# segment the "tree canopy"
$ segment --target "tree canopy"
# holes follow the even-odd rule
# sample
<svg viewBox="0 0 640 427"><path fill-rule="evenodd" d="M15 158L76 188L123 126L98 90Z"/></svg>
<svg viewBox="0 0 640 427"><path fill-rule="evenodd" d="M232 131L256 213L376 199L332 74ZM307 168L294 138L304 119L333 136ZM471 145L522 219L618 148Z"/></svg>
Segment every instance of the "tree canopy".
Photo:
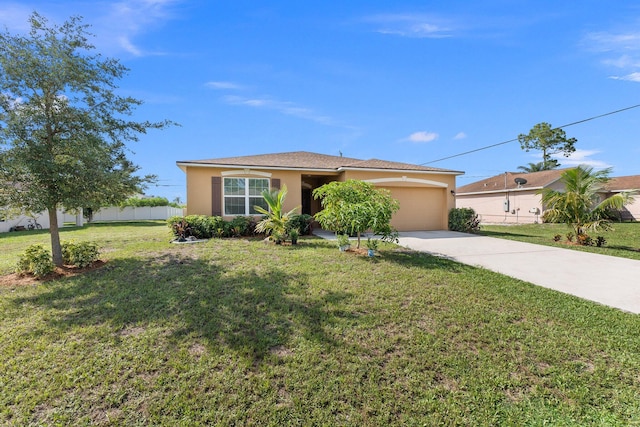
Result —
<svg viewBox="0 0 640 427"><path fill-rule="evenodd" d="M518 169L525 173L530 173L548 170L556 169L559 165L558 160L553 159L545 164L544 162L530 163L526 166L518 166Z"/></svg>
<svg viewBox="0 0 640 427"><path fill-rule="evenodd" d="M565 170L561 175L560 181L564 186L564 190L556 190L549 188L544 188L538 192L542 197L542 202L545 209L544 217L549 221L564 223L572 227L577 237L589 230L610 229L609 210L614 209L620 209L632 200L632 193L628 192L618 193L600 201L600 194L609 180L610 168L598 171L594 171L590 166L580 166L576 168Z"/></svg>
<svg viewBox="0 0 640 427"><path fill-rule="evenodd" d="M129 71L115 59L106 58L91 52L95 49L88 41L87 25L82 25L80 17L72 17L59 26L49 24L46 18L34 12L29 19L31 28L28 35L13 35L7 31L0 34L0 182L4 190L0 193L0 204L32 212L47 210L49 215L53 259L56 266L62 263L56 210L62 207L70 209L86 206L116 205L131 195L141 192L145 185L153 180L153 176L140 177L135 174L139 168L126 158L126 142L135 140L149 129L159 129L168 126L171 122L135 121L128 119L141 101L116 94L117 82Z"/></svg>
<svg viewBox="0 0 640 427"><path fill-rule="evenodd" d="M348 180L343 182L333 181L318 188L313 191L314 198L321 199L322 210L314 216L323 228L340 233L357 234L358 240L357 246L360 247L360 234L370 229L375 234L382 236L382 240L396 240L397 232L391 227L390 223L393 213L399 209L399 202L392 198L389 191L385 189L377 189L372 183L356 180Z"/></svg>
<svg viewBox="0 0 640 427"><path fill-rule="evenodd" d="M548 170L556 168L560 166L557 160L550 157L555 154L561 154L566 157L570 156L575 150L576 138L567 138L566 133L560 128L554 128L548 123L542 122L535 125L528 134L519 134L518 140L525 151L536 150L542 151L542 156L543 170Z"/></svg>

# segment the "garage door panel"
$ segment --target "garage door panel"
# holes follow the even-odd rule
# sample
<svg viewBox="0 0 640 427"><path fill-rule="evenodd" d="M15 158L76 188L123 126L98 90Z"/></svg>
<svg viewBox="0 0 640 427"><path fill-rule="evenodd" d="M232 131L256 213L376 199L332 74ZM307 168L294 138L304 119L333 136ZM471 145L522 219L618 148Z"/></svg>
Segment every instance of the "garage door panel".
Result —
<svg viewBox="0 0 640 427"><path fill-rule="evenodd" d="M445 217L446 206L444 196L446 191L441 188L394 187L383 187L389 189L393 198L399 201L400 205L400 210L393 216L391 224L400 231L431 230L440 230L446 228Z"/></svg>

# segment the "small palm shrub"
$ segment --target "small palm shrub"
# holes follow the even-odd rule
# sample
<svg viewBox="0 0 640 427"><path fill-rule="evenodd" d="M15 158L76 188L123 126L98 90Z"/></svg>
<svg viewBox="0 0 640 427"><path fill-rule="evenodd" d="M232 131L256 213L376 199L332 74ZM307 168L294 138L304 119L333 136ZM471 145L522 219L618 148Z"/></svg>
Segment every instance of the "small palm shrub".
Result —
<svg viewBox="0 0 640 427"><path fill-rule="evenodd" d="M19 259L16 268L16 272L23 274L31 274L37 278L41 278L54 271L55 266L54 266L50 252L40 244L35 244L27 247L23 253L19 255Z"/></svg>
<svg viewBox="0 0 640 427"><path fill-rule="evenodd" d="M61 244L64 265L72 265L81 268L87 267L99 259L99 248L97 243L88 241L79 242L73 241L68 241Z"/></svg>

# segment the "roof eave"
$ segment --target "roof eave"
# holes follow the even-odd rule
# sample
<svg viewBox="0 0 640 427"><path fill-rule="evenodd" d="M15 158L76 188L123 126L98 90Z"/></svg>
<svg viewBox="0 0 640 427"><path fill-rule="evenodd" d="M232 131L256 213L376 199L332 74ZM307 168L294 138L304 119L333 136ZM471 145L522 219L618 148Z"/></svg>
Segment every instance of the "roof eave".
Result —
<svg viewBox="0 0 640 427"><path fill-rule="evenodd" d="M497 194L509 192L519 192L535 190L539 190L545 187L531 187L527 188L510 188L495 190L486 191L466 192L456 192L456 196L467 196L474 195L493 194Z"/></svg>
<svg viewBox="0 0 640 427"><path fill-rule="evenodd" d="M337 169L333 168L316 168L294 167L280 167L256 165L218 164L206 164L191 162L176 162L177 166L181 169L186 172L186 167L220 168L241 169L251 169L274 170L303 171L308 172L337 173Z"/></svg>
<svg viewBox="0 0 640 427"><path fill-rule="evenodd" d="M423 174L439 174L456 175L456 176L465 174L461 171L437 170L426 170L404 169L394 169L376 168L356 167L344 166L337 168L337 171L356 171L379 172L408 173Z"/></svg>

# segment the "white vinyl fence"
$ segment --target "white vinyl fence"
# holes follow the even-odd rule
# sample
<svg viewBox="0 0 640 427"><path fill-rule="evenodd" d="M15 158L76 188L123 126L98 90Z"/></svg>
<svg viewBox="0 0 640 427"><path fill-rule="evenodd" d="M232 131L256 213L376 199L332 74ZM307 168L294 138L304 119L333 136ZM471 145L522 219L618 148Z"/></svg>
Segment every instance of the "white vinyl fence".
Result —
<svg viewBox="0 0 640 427"><path fill-rule="evenodd" d="M126 207L122 208L118 207L111 207L103 208L93 214L93 221L124 221L147 220L165 220L173 216L183 216L183 209L167 206L159 206L157 207Z"/></svg>

